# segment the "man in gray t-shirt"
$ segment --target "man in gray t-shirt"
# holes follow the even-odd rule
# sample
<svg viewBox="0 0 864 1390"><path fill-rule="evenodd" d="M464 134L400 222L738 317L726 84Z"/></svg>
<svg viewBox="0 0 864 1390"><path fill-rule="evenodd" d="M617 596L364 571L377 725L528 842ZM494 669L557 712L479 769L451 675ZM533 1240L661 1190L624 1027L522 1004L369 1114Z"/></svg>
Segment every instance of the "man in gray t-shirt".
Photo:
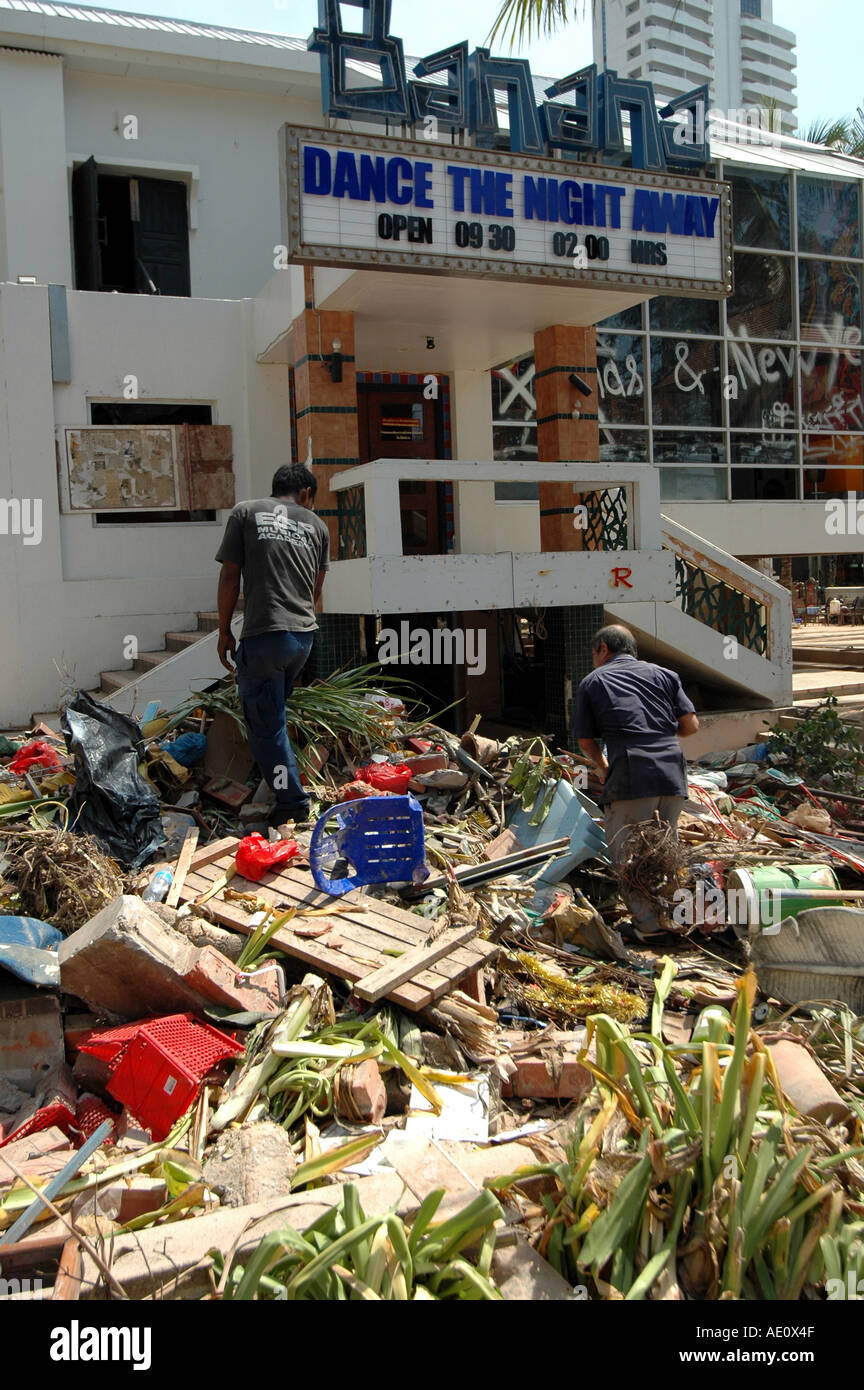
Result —
<svg viewBox="0 0 864 1390"><path fill-rule="evenodd" d="M295 756L286 732L285 704L310 654L317 625L315 613L320 600L329 559L329 536L325 524L313 513L317 480L303 464L279 469L273 479L272 498L242 502L231 512L216 560L222 564L218 591L219 625L218 655L224 667L232 672L231 655L235 657L238 688L251 751L277 800L271 823L280 824L288 819L305 820L309 812L309 800L299 781ZM244 620L239 648L230 629L242 577L245 601Z"/></svg>

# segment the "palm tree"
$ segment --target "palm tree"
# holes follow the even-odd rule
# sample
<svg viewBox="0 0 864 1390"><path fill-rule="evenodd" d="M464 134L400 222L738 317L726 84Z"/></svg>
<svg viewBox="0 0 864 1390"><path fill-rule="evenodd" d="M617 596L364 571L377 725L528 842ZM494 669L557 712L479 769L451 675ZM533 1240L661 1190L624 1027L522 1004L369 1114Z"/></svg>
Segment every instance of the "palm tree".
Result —
<svg viewBox="0 0 864 1390"><path fill-rule="evenodd" d="M864 107L859 106L854 116L834 119L817 119L807 127L798 131L798 137L811 143L824 145L839 152L859 158L864 158Z"/></svg>
<svg viewBox="0 0 864 1390"><path fill-rule="evenodd" d="M589 0L504 0L489 36L490 45L497 37L505 38L509 35L512 48L521 44L525 41L530 42L534 37L551 36L575 18L584 17ZM591 0L592 11L597 0Z"/></svg>

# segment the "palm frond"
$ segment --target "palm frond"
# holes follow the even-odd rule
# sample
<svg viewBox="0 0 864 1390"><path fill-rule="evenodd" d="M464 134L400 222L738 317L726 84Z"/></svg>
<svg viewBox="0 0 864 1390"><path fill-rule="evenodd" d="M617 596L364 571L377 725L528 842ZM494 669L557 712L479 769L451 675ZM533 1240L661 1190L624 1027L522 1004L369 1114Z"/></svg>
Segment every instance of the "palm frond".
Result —
<svg viewBox="0 0 864 1390"><path fill-rule="evenodd" d="M520 46L524 42L529 42L536 37L553 35L581 10L584 14L587 0L505 0L487 39L490 46L497 38L506 39L509 34L511 48Z"/></svg>

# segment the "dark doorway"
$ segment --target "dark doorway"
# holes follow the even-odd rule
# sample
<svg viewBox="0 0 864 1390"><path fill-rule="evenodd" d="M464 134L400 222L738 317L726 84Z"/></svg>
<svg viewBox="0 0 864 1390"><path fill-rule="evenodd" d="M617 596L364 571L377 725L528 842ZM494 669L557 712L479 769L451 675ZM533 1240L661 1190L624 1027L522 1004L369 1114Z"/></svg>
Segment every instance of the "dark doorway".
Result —
<svg viewBox="0 0 864 1390"><path fill-rule="evenodd" d="M358 389L360 464L377 459L436 459L442 456L442 432L440 402L425 399L423 385L411 386L360 385ZM400 483L403 553L407 555L446 554L445 510L443 503L444 485L434 482L410 481Z"/></svg>

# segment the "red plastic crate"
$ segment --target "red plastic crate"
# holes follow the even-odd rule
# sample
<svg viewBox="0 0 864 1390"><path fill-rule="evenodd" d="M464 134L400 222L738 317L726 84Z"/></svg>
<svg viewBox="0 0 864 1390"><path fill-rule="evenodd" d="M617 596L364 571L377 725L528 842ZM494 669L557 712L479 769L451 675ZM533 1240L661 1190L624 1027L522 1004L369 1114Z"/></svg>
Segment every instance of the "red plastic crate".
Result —
<svg viewBox="0 0 864 1390"><path fill-rule="evenodd" d="M52 1127L57 1127L68 1137L75 1126L76 1120L75 1114L64 1102L55 1102L38 1110L29 1118L0 1141L0 1149L14 1140L19 1140Z"/></svg>
<svg viewBox="0 0 864 1390"><path fill-rule="evenodd" d="M116 1128L118 1116L113 1112L97 1097L91 1094L84 1094L79 1101L76 1112L76 1127L79 1133L79 1146L87 1140L105 1121L109 1121Z"/></svg>
<svg viewBox="0 0 864 1390"><path fill-rule="evenodd" d="M157 1141L165 1138L173 1126L195 1100L202 1080L215 1063L243 1052L243 1046L209 1025L200 1023L191 1015L174 1015L138 1026L134 1039L125 1046L108 1087L109 1094L122 1102L139 1123L148 1129Z"/></svg>

